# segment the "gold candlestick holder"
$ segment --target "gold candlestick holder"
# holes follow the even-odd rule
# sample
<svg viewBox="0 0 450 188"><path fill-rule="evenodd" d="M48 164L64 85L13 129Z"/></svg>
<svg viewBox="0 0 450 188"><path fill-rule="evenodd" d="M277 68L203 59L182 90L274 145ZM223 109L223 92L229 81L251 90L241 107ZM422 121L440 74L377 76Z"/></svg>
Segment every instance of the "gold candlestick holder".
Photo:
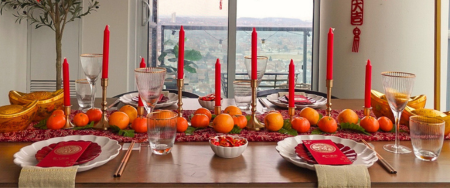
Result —
<svg viewBox="0 0 450 188"><path fill-rule="evenodd" d="M64 127L62 128L65 129L69 129L74 127L75 126L71 123L70 119L71 111L71 106L64 106L64 111L66 118L66 122Z"/></svg>
<svg viewBox="0 0 450 188"><path fill-rule="evenodd" d="M259 121L256 117L256 113L257 101L256 103L257 95L257 80L251 80L252 98L251 107L251 111L252 113L251 118L247 125L247 129L252 130L258 131L262 128L264 128L264 124L260 122Z"/></svg>
<svg viewBox="0 0 450 188"><path fill-rule="evenodd" d="M140 117L144 116L145 110L144 106L138 106L137 109L137 116Z"/></svg>
<svg viewBox="0 0 450 188"><path fill-rule="evenodd" d="M364 107L364 116L370 116L370 113L372 108L370 107L366 108L368 107Z"/></svg>
<svg viewBox="0 0 450 188"><path fill-rule="evenodd" d="M182 89L184 85L184 79L177 79L178 95L178 117L182 117L182 109L183 111L182 104L183 106L182 97Z"/></svg>
<svg viewBox="0 0 450 188"><path fill-rule="evenodd" d="M109 126L107 115L107 103L106 99L108 82L108 78L103 78L101 79L102 93L102 104L101 102L102 108L101 107L102 113L102 119L93 127L96 129L106 130L110 127Z"/></svg>
<svg viewBox="0 0 450 188"><path fill-rule="evenodd" d="M215 105L214 110L215 115L220 115L222 110L221 111L221 106L216 106Z"/></svg>
<svg viewBox="0 0 450 188"><path fill-rule="evenodd" d="M297 107L289 107L288 109L288 113L290 117L290 121L292 121L295 115L295 108Z"/></svg>
<svg viewBox="0 0 450 188"><path fill-rule="evenodd" d="M326 107L327 105L326 111L326 115L329 116L330 116L332 108L330 107L332 106L331 99L331 92L333 84L333 80L327 80L326 84L327 90L327 102Z"/></svg>

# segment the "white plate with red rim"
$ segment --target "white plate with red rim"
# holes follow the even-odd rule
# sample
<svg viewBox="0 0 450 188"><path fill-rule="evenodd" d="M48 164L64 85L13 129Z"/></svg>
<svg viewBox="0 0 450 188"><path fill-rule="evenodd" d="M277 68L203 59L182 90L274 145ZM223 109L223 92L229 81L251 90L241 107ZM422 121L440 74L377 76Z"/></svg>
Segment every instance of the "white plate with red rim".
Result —
<svg viewBox="0 0 450 188"><path fill-rule="evenodd" d="M325 106L327 102L327 99L324 97L313 94L309 94L301 92L301 96L302 95L308 98L314 99L316 101L312 104L306 104L304 105L296 104L296 108L300 109L308 107L313 108L319 108ZM279 97L285 94L281 92L280 93L276 93L269 95L266 97L268 101L275 105L279 107L286 108L288 108L288 103L284 103L279 100Z"/></svg>
<svg viewBox="0 0 450 188"><path fill-rule="evenodd" d="M28 146L21 148L18 152L14 154L14 163L19 166L23 167L28 166L36 166L38 162L34 155L41 149L51 144L56 143L63 141L81 140L94 142L101 146L102 151L98 157L93 160L83 164L79 165L77 172L86 171L99 166L103 165L114 158L119 154L121 147L118 142L107 137L90 135L70 135L72 136L58 137L53 138L46 140L36 142Z"/></svg>
<svg viewBox="0 0 450 188"><path fill-rule="evenodd" d="M285 138L285 139L277 143L276 149L283 158L297 166L309 169L315 171L315 165L308 163L297 155L294 148L304 140L323 140L328 139L336 143L340 143L353 149L357 154L357 158L352 165L364 165L368 167L372 166L378 159L375 152L362 143L357 142L349 139L345 139L333 136L313 135L300 135L298 136Z"/></svg>
<svg viewBox="0 0 450 188"><path fill-rule="evenodd" d="M165 94L163 95L169 98L166 102L156 104L155 108L162 108L170 106L176 104L178 101L178 95L174 93L168 93L170 92L164 93L164 91L160 94ZM136 92L133 93L125 94L119 98L120 101L126 104L128 104L136 107L138 104L132 99L138 96L138 93Z"/></svg>

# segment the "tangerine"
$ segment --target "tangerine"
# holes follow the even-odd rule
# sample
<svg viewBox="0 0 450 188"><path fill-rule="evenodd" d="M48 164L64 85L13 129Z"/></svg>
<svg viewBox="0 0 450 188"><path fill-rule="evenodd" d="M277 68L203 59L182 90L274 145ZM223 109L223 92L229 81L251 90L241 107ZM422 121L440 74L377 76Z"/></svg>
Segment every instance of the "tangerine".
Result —
<svg viewBox="0 0 450 188"><path fill-rule="evenodd" d="M242 115L242 113L241 109L240 109L236 106L228 106L228 108L227 106L223 112L224 113L229 114L231 116L238 115Z"/></svg>
<svg viewBox="0 0 450 188"><path fill-rule="evenodd" d="M129 119L130 119L128 115L124 112L120 111L115 111L117 112L112 113L109 118L109 125L113 125L119 127L120 129L124 129L127 128L130 121Z"/></svg>
<svg viewBox="0 0 450 188"><path fill-rule="evenodd" d="M294 117L291 122L292 128L296 130L301 133L309 132L310 128L310 123L306 118L300 117Z"/></svg>
<svg viewBox="0 0 450 188"><path fill-rule="evenodd" d="M86 113L86 114L88 117L90 122L94 121L94 123L96 123L100 121L102 117L102 111L100 109L94 108L89 109Z"/></svg>
<svg viewBox="0 0 450 188"><path fill-rule="evenodd" d="M377 120L379 124L381 130L386 132L390 132L393 128L393 122L388 118L384 116L381 117L377 119L379 120Z"/></svg>
<svg viewBox="0 0 450 188"><path fill-rule="evenodd" d="M269 114L265 116L264 120L265 128L270 131L276 131L280 130L283 126L284 122L284 120L281 114L279 113L269 113Z"/></svg>
<svg viewBox="0 0 450 188"><path fill-rule="evenodd" d="M63 115L56 114L52 114L47 120L46 124L48 129L51 129L56 130L60 129L64 127L66 122L66 117Z"/></svg>
<svg viewBox="0 0 450 188"><path fill-rule="evenodd" d="M60 109L53 111L52 115L65 115L64 111Z"/></svg>
<svg viewBox="0 0 450 188"><path fill-rule="evenodd" d="M358 115L352 110L350 109L346 109L342 111L338 114L337 121L340 125L340 123L348 123L357 124L359 120L359 119Z"/></svg>
<svg viewBox="0 0 450 188"><path fill-rule="evenodd" d="M141 133L146 133L147 131L147 118L143 117L137 117L133 122L131 126L132 129L136 131L134 132Z"/></svg>
<svg viewBox="0 0 450 188"><path fill-rule="evenodd" d="M380 127L379 123L378 122L374 117L370 116L367 116L360 120L360 126L366 130L368 132L372 133L377 132Z"/></svg>
<svg viewBox="0 0 450 188"><path fill-rule="evenodd" d="M207 115L203 114L196 114L192 117L191 122L192 127L199 128L204 128L209 126L209 123L210 121Z"/></svg>
<svg viewBox="0 0 450 188"><path fill-rule="evenodd" d="M213 127L216 132L223 133L228 133L233 129L234 125L234 121L231 115L224 113L223 114L217 115L214 120L213 123Z"/></svg>
<svg viewBox="0 0 450 188"><path fill-rule="evenodd" d="M247 123L247 118L243 115L235 115L232 117L234 121L234 125L237 125L240 129L241 127L241 129L246 127L248 122Z"/></svg>
<svg viewBox="0 0 450 188"><path fill-rule="evenodd" d="M73 121L73 122L76 126L81 127L83 127L87 125L89 123L89 119L87 115L84 113L78 113L74 116Z"/></svg>
<svg viewBox="0 0 450 188"><path fill-rule="evenodd" d="M320 120L317 125L321 131L329 133L333 133L337 131L338 127L337 128L337 124L334 118L327 116L323 116Z"/></svg>
<svg viewBox="0 0 450 188"><path fill-rule="evenodd" d="M209 120L211 120L212 116L211 112L209 112L211 111L205 108L200 108L198 109L193 113L196 114L206 114L204 115L208 116Z"/></svg>
<svg viewBox="0 0 450 188"><path fill-rule="evenodd" d="M155 119L167 119L165 120L173 118L178 115L177 114L170 110L156 110L152 113L152 117Z"/></svg>
<svg viewBox="0 0 450 188"><path fill-rule="evenodd" d="M137 112L136 108L130 105L126 105L122 107L121 107L119 111L121 111L127 114L129 118L129 124L134 122L134 119L138 118L137 117Z"/></svg>
<svg viewBox="0 0 450 188"><path fill-rule="evenodd" d="M319 121L319 117L320 117L318 112L314 109L309 107L306 107L300 111L299 116L302 117L306 118L310 123L310 125L317 125L318 121Z"/></svg>
<svg viewBox="0 0 450 188"><path fill-rule="evenodd" d="M188 126L188 121L183 117L177 117L177 132L182 133L180 132L185 132L187 130Z"/></svg>

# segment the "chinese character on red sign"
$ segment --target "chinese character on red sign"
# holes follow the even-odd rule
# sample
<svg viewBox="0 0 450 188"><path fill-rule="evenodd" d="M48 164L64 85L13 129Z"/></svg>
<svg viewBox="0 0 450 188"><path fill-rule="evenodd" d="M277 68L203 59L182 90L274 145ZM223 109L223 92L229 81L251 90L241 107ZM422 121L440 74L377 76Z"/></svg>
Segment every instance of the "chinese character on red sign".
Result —
<svg viewBox="0 0 450 188"><path fill-rule="evenodd" d="M352 0L351 9L351 24L354 25L362 25L363 23L363 4L364 4L363 0Z"/></svg>

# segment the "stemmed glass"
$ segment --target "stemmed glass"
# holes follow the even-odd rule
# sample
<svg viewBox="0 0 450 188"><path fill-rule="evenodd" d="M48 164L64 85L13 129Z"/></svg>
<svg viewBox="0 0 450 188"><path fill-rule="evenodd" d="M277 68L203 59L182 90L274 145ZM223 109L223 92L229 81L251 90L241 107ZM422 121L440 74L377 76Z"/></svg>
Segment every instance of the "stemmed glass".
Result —
<svg viewBox="0 0 450 188"><path fill-rule="evenodd" d="M390 107L394 115L395 119L395 144L388 144L383 146L384 149L390 152L403 154L404 153L410 153L411 149L405 146L399 145L399 138L398 136L399 132L399 128L401 115L409 100L413 87L415 75L411 73L399 72L382 72L382 81L385 92L385 95L388 101Z"/></svg>
<svg viewBox="0 0 450 188"><path fill-rule="evenodd" d="M138 91L145 108L148 114L150 114L152 109L154 108L158 101L163 87L166 74L166 69L158 67L149 67L145 68L139 68L135 69L135 75L137 86Z"/></svg>
<svg viewBox="0 0 450 188"><path fill-rule="evenodd" d="M268 59L268 57L264 56L257 56L257 87L258 87L265 73L267 65ZM245 61L244 61L248 75L251 79L251 60L252 62L251 56L245 56Z"/></svg>
<svg viewBox="0 0 450 188"><path fill-rule="evenodd" d="M91 108L94 107L96 89L95 84L102 69L102 65L103 55L101 54L84 54L80 55L80 61L85 75L90 84L91 88Z"/></svg>

